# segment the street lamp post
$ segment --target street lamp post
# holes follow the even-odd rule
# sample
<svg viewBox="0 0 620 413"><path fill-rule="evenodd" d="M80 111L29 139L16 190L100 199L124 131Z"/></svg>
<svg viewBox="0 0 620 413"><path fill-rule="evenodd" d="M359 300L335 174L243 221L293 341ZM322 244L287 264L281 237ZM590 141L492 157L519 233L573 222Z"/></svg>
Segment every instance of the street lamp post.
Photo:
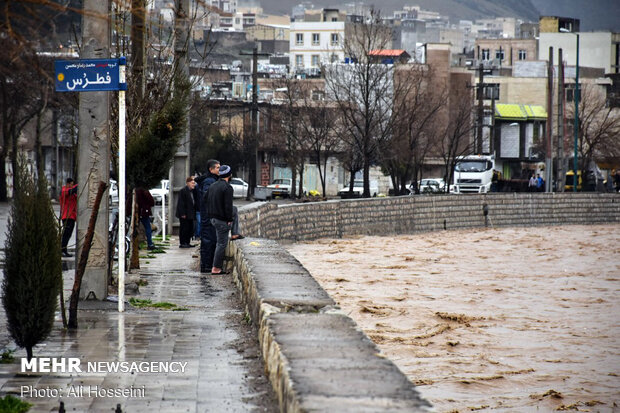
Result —
<svg viewBox="0 0 620 413"><path fill-rule="evenodd" d="M576 192L577 190L578 178L578 174L577 170L578 166L578 143L579 121L579 102L580 98L579 81L579 50L580 38L578 33L574 33L576 34L576 67L575 88L574 99L575 105L574 128L574 154L573 169L574 173L573 184L573 191Z"/></svg>

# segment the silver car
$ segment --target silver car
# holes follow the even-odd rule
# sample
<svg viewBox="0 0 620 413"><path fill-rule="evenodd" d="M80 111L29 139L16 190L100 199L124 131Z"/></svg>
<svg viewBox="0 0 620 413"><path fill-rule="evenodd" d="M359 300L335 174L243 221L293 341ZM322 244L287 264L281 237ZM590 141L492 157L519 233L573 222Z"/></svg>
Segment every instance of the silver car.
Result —
<svg viewBox="0 0 620 413"><path fill-rule="evenodd" d="M234 198L244 198L247 196L249 184L239 178L232 178L229 183L233 187L234 193Z"/></svg>

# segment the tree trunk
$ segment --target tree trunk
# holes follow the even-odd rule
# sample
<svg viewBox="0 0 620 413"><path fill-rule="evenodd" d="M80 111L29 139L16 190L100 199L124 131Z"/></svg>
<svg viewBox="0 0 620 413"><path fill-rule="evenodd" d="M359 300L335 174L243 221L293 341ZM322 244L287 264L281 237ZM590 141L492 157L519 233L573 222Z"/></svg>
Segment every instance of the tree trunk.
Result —
<svg viewBox="0 0 620 413"><path fill-rule="evenodd" d="M299 191L298 189L299 198L303 197L304 195L303 187L304 167L304 162L302 161L300 165L299 174Z"/></svg>
<svg viewBox="0 0 620 413"><path fill-rule="evenodd" d="M77 329L78 325L77 319L78 303L81 285L93 240L99 208L103 194L107 186L105 182L101 181L99 185L89 222L76 272L74 283L70 300L68 328L73 329Z"/></svg>
<svg viewBox="0 0 620 413"><path fill-rule="evenodd" d="M322 196L326 198L326 184L327 164L327 156L325 156L325 158L323 162L323 167L321 172L320 161L318 162L319 168L320 180L321 178Z"/></svg>
<svg viewBox="0 0 620 413"><path fill-rule="evenodd" d="M139 99L143 98L145 86L144 68L145 58L144 48L145 42L145 16L146 8L144 0L132 0L131 3L132 16L131 33L131 45L132 49L131 53L132 57L131 67L133 80L135 83L135 92Z"/></svg>
<svg viewBox="0 0 620 413"><path fill-rule="evenodd" d="M352 167L349 172L350 172L349 185L349 193L352 194L354 186L355 172L356 172Z"/></svg>
<svg viewBox="0 0 620 413"><path fill-rule="evenodd" d="M139 254L139 223L136 198L135 189L132 194L131 213L131 252L129 269L140 269ZM166 197L162 198L162 202L165 202L165 198Z"/></svg>
<svg viewBox="0 0 620 413"><path fill-rule="evenodd" d="M0 202L7 202L7 191L6 174L6 170L5 151L0 152Z"/></svg>
<svg viewBox="0 0 620 413"><path fill-rule="evenodd" d="M370 180L369 176L370 168L370 160L368 155L366 155L364 160L363 175L363 196L364 198L368 198L371 196L370 191Z"/></svg>
<svg viewBox="0 0 620 413"><path fill-rule="evenodd" d="M33 346L28 346L26 347L27 355L27 360L30 361L33 357Z"/></svg>
<svg viewBox="0 0 620 413"><path fill-rule="evenodd" d="M296 166L294 166L291 169L292 171L291 190L289 196L291 198L295 198L296 196L296 190L297 184L296 186L297 180L297 171Z"/></svg>

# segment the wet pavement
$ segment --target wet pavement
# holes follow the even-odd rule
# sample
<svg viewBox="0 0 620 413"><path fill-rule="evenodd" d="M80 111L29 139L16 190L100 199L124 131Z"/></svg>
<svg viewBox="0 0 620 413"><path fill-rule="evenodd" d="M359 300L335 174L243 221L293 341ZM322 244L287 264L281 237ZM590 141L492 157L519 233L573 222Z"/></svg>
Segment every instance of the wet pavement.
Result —
<svg viewBox="0 0 620 413"><path fill-rule="evenodd" d="M35 357L79 358L81 373L21 373L21 361L26 352L19 348L12 364L0 364L0 397L10 392L34 405L31 411L57 411L60 401L64 401L67 411L110 412L120 403L123 412L159 411L180 412L277 412L277 401L269 383L263 373L264 366L258 346L256 331L248 324L237 289L229 276L202 275L197 270L197 249L178 249L174 240L164 254L145 255L141 260L140 278L149 284L141 286L136 298L175 304L177 311L151 308L135 308L127 304L125 313L117 313L115 302L80 302L79 329L75 332L63 330L59 316L49 338L34 350ZM128 371L113 373L111 365L96 364L91 370L91 363L98 362L128 362L122 365ZM65 271L65 297L69 296L74 272ZM0 344L4 349L8 337L2 325ZM167 373L153 371L170 368ZM2 309L0 314L3 324L5 316Z"/></svg>

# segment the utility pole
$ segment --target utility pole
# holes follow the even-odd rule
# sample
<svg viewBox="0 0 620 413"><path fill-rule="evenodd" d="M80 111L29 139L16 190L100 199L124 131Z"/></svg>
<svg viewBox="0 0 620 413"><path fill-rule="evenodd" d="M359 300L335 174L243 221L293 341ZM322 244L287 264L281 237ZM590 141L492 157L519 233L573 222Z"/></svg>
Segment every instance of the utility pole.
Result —
<svg viewBox="0 0 620 413"><path fill-rule="evenodd" d="M552 171L553 159L552 147L553 125L553 47L549 47L548 73L547 108L547 119L546 138L545 175L545 192L551 192L553 175Z"/></svg>
<svg viewBox="0 0 620 413"><path fill-rule="evenodd" d="M185 185L186 176L189 176L190 140L190 133L189 116L188 116L185 136L181 140L174 156L173 165L170 172L170 207L168 213L169 233L173 234L173 227L179 227L179 222L176 216L176 206L178 194ZM190 36L190 27L189 23L190 7L190 0L175 0L174 57L179 73L189 78L189 68L188 55ZM161 200L165 202L165 195Z"/></svg>
<svg viewBox="0 0 620 413"><path fill-rule="evenodd" d="M78 185L78 209L76 237L76 257L80 256L100 181L108 183L110 166L109 91L79 93L79 110L78 171L76 180ZM81 298L93 296L100 301L107 297L108 264L108 229L109 215L107 202L102 202L100 206L89 257L84 274L81 290ZM110 57L109 0L83 0L82 47L81 59L90 58L105 59Z"/></svg>
<svg viewBox="0 0 620 413"><path fill-rule="evenodd" d="M258 75L258 71L257 67L258 63L258 55L267 56L270 54L264 53L258 53L258 48L254 46L252 54L252 91L251 114L251 135L250 133L251 144L252 162L250 163L249 178L249 187L246 200L252 200L258 183L258 173L260 173L260 167L261 163L258 157ZM249 55L251 54L242 52L239 55Z"/></svg>
<svg viewBox="0 0 620 413"><path fill-rule="evenodd" d="M561 48L558 51L558 109L557 125L558 123L558 155L557 162L558 166L557 171L557 177L558 187L555 189L559 192L564 192L565 182L565 170L564 147L564 106L565 102L564 83L564 71L563 52Z"/></svg>
<svg viewBox="0 0 620 413"><path fill-rule="evenodd" d="M131 0L131 58L132 82L138 98L142 100L145 90L145 53L144 53L146 37L145 23L146 7L145 0Z"/></svg>
<svg viewBox="0 0 620 413"><path fill-rule="evenodd" d="M484 116L483 98L484 86L484 76L483 72L484 70L482 62L479 66L479 70L478 93L478 120L477 127L476 154L482 154L482 150L483 146L482 141L483 137L482 136Z"/></svg>

